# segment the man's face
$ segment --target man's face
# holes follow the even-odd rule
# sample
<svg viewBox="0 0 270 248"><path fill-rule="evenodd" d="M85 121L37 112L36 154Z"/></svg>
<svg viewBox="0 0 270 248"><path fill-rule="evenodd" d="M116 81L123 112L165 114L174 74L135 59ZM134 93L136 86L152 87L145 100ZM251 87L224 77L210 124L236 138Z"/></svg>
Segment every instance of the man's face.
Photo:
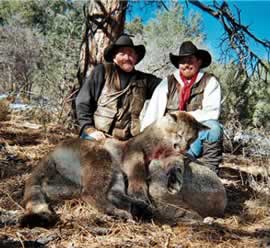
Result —
<svg viewBox="0 0 270 248"><path fill-rule="evenodd" d="M190 79L200 70L200 67L202 63L201 59L199 59L195 56L193 55L189 55L191 56L186 56L181 58L179 62L179 69L181 73L185 78Z"/></svg>
<svg viewBox="0 0 270 248"><path fill-rule="evenodd" d="M135 50L129 47L121 47L123 48L119 48L113 59L114 63L119 66L122 70L126 72L130 72L133 70L138 58L136 53Z"/></svg>

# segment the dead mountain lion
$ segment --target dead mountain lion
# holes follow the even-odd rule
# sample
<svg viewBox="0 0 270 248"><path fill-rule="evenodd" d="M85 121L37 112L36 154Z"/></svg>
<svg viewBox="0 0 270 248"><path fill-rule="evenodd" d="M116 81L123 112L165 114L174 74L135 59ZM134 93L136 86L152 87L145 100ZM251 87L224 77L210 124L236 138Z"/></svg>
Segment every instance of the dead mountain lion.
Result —
<svg viewBox="0 0 270 248"><path fill-rule="evenodd" d="M50 201L72 198L80 196L87 202L103 212L127 218L147 218L151 217L152 211L148 189L147 179L148 173L148 166L151 160L162 158L185 151L196 138L200 130L207 128L195 120L193 117L186 113L178 111L167 115L148 127L139 135L125 142L112 139L108 139L101 141L89 141L76 138L65 141L59 145L46 157L39 163L26 183L23 203L26 210L20 221L22 225L37 226L48 226L54 224L58 217L49 205Z"/></svg>

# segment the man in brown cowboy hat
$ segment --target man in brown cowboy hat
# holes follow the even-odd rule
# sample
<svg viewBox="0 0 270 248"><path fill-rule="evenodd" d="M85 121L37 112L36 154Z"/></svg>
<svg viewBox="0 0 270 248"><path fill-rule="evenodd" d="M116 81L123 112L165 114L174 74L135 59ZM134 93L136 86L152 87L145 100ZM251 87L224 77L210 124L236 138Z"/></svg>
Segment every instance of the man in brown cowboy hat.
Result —
<svg viewBox="0 0 270 248"><path fill-rule="evenodd" d="M208 126L211 129L201 131L197 140L192 143L188 152L191 157L196 158L202 157L203 162L211 169L217 172L218 166L222 159L222 126L218 121L220 113L221 101L221 91L219 82L213 75L200 70L210 65L211 61L211 56L209 52L205 50L199 49L190 41L186 41L181 44L178 56L170 53L170 61L177 69L174 73L163 80L156 89L149 104L141 124L142 129L161 117L166 113L177 110L187 111L197 120Z"/></svg>
<svg viewBox="0 0 270 248"><path fill-rule="evenodd" d="M76 108L78 119L81 129L80 134L82 138L99 140L105 138L105 134L111 135L121 140L125 140L139 133L140 127L139 116L144 104L145 100L151 98L153 92L155 88L161 80L153 75L144 73L135 69L135 65L139 63L143 58L145 54L145 47L142 45L134 45L132 39L127 35L123 34L111 45L104 50L104 57L107 63L97 65L94 69L89 77L85 81L76 99Z"/></svg>

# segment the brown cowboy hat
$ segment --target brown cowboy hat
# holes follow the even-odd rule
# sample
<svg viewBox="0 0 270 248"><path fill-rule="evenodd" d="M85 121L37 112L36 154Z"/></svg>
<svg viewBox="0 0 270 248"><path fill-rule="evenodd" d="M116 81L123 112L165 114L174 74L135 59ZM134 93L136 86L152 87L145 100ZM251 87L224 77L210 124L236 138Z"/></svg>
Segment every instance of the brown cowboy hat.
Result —
<svg viewBox="0 0 270 248"><path fill-rule="evenodd" d="M181 58L187 56L194 55L198 58L202 60L202 63L201 68L204 68L210 65L212 60L211 56L209 52L205 50L199 49L190 41L184 41L180 47L179 51L179 55L174 55L171 53L169 54L171 63L177 68L179 67L179 62Z"/></svg>
<svg viewBox="0 0 270 248"><path fill-rule="evenodd" d="M132 40L128 35L124 34L123 34L112 44L105 48L104 53L104 57L107 62L113 62L113 59L115 54L119 48L124 47L129 47L134 49L138 57L136 64L137 64L142 60L145 55L146 50L145 49L144 45L139 45L135 46Z"/></svg>

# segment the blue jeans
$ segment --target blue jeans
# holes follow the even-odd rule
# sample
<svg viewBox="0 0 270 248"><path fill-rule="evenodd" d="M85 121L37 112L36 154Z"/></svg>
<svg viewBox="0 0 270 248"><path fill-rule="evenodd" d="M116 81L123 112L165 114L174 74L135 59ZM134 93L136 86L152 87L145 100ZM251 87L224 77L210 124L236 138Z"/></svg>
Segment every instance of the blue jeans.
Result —
<svg viewBox="0 0 270 248"><path fill-rule="evenodd" d="M221 140L223 135L223 126L216 120L208 120L201 123L209 127L211 129L200 131L197 139L190 145L190 149L188 151L188 155L189 153L192 157L197 158L201 156L203 149L203 142L206 141L211 143L213 142L217 142Z"/></svg>
<svg viewBox="0 0 270 248"><path fill-rule="evenodd" d="M84 132L82 132L80 136L80 138L87 140L94 141L92 140L96 140L91 136L89 135Z"/></svg>

